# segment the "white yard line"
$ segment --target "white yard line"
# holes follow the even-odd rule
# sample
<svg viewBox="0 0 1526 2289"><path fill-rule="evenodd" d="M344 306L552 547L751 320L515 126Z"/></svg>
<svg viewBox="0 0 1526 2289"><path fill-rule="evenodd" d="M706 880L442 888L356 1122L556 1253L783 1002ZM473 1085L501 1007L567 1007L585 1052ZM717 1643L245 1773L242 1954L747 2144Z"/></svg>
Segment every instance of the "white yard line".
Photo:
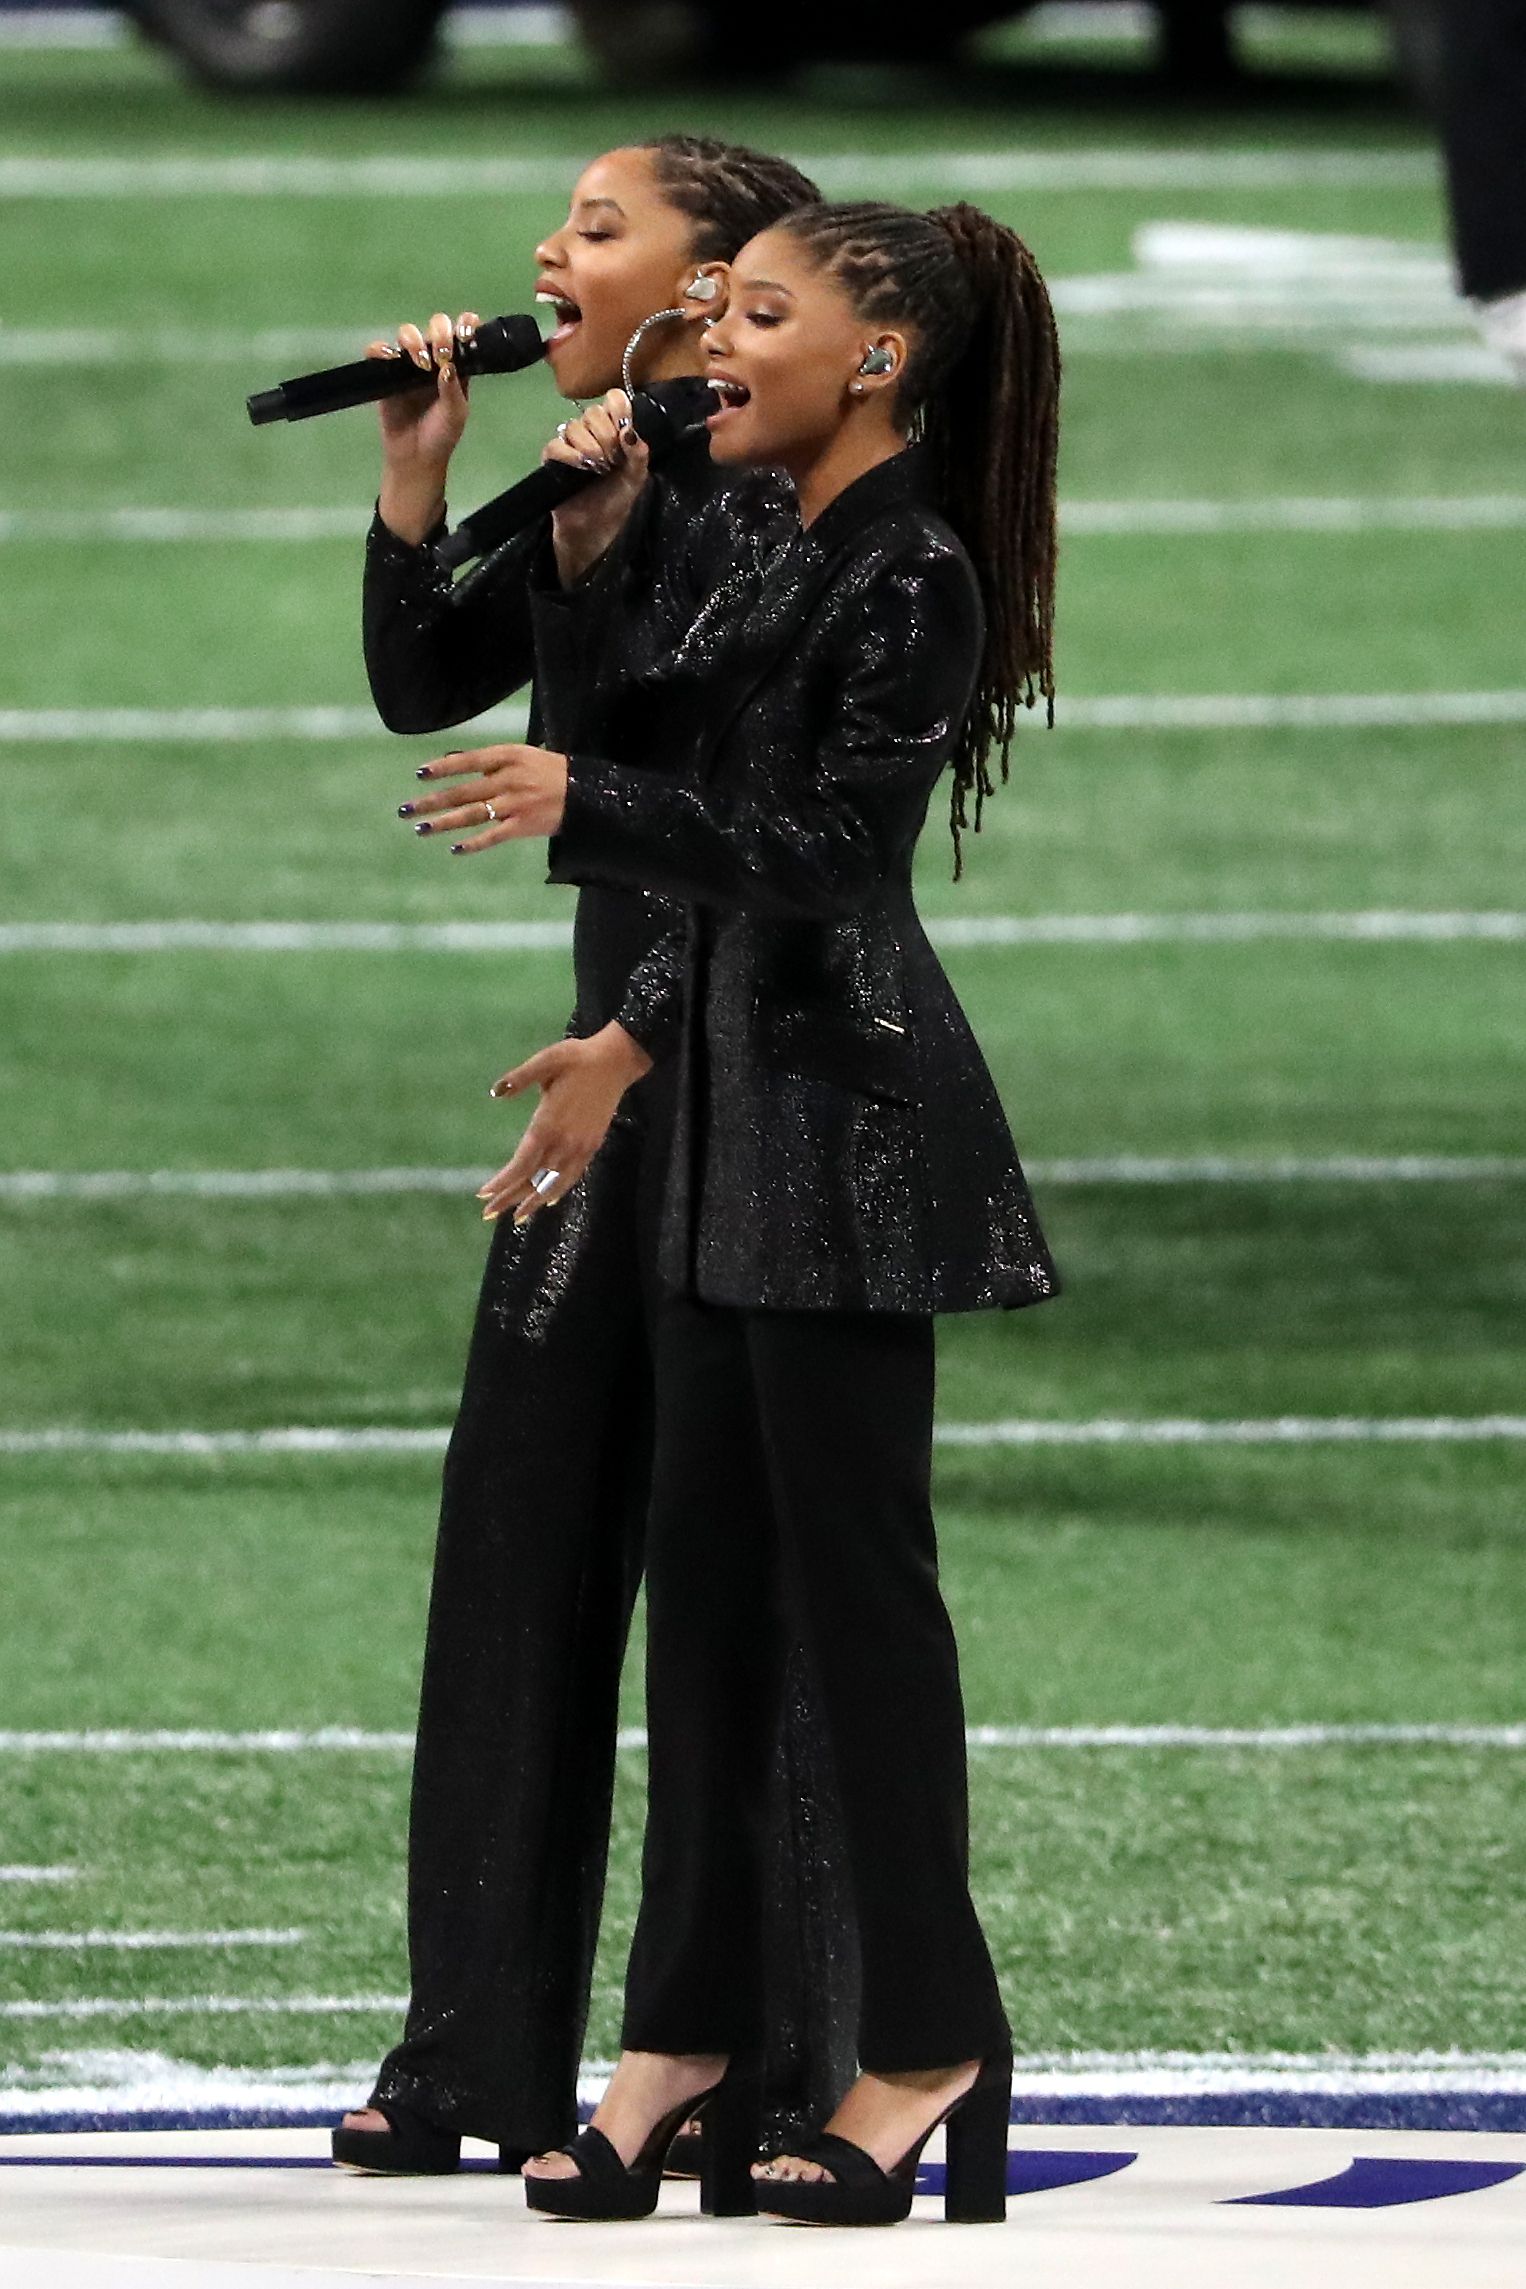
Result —
<svg viewBox="0 0 1526 2289"><path fill-rule="evenodd" d="M829 193L887 196L922 187L973 192L1116 192L1431 187L1437 180L1437 162L1426 149L1276 146L1223 148L1105 145L1033 150L926 147L914 152L796 151L791 154ZM243 198L429 198L518 193L546 198L594 154L565 147L530 155L379 152L334 157L274 152L211 154L168 151L131 158L16 153L0 159L0 198L122 200L221 196Z"/></svg>
<svg viewBox="0 0 1526 2289"><path fill-rule="evenodd" d="M1165 1446L1483 1443L1526 1441L1526 1415L1503 1414L1415 1417L1289 1416L1273 1418L1099 1418L1076 1420L1034 1418L939 1424L933 1433L936 1443L963 1448L1077 1446ZM109 1430L72 1426L0 1431L0 1456L108 1455L195 1459L228 1456L434 1456L444 1451L448 1428L299 1426L253 1430Z"/></svg>
<svg viewBox="0 0 1526 2289"><path fill-rule="evenodd" d="M1112 947L1142 944L1223 944L1274 940L1369 943L1521 942L1526 939L1526 911L1478 910L1470 912L1374 909L1343 912L1241 911L1144 914L923 916L929 939L942 949L1048 945ZM135 922L37 922L0 924L0 956L106 954L448 953L565 952L572 946L571 922L545 920L428 923L287 921L215 922L189 919Z"/></svg>
<svg viewBox="0 0 1526 2289"><path fill-rule="evenodd" d="M156 1951L174 1949L222 1950L249 1947L264 1948L294 1946L306 1940L306 1930L294 1928L189 1931L158 1930L118 1931L100 1929L75 1932L51 1930L0 1930L0 1950L48 1950L72 1953L91 1951Z"/></svg>
<svg viewBox="0 0 1526 2289"><path fill-rule="evenodd" d="M68 1884L78 1880L81 1872L77 1867L56 1865L9 1864L0 1866L0 1884Z"/></svg>
<svg viewBox="0 0 1526 2289"><path fill-rule="evenodd" d="M1193 536L1266 532L1342 535L1371 532L1513 530L1526 526L1526 494L1445 496L1299 496L1239 499L1099 499L1062 502L1061 517L1066 537ZM0 509L0 542L247 543L299 543L358 540L368 528L369 512L347 506L305 506L208 509L168 506L126 506L93 510Z"/></svg>
<svg viewBox="0 0 1526 2289"><path fill-rule="evenodd" d="M1526 1749L1526 1724L1316 1722L1281 1726L1218 1727L1180 1724L1029 1726L968 1726L965 1739L973 1750L1151 1749L1284 1751L1352 1747L1438 1747L1516 1751ZM413 1733L327 1726L312 1730L238 1730L114 1728L0 1731L0 1755L252 1754L365 1753L409 1755L414 1747ZM617 1732L617 1747L626 1752L643 1750L648 1742L644 1727L626 1727Z"/></svg>
<svg viewBox="0 0 1526 2289"><path fill-rule="evenodd" d="M211 1994L168 1998L75 1998L57 2001L11 2000L0 2002L0 2020L129 2020L141 2017L231 2015L323 2016L354 2013L391 2015L406 2010L408 1998L394 1995L346 1996L304 1995L285 1997L240 1997Z"/></svg>
<svg viewBox="0 0 1526 2289"><path fill-rule="evenodd" d="M1062 700L1057 717L1059 729L1216 731L1242 729L1328 730L1397 729L1526 724L1526 689L1365 693L1239 693L1082 695ZM312 742L388 738L371 708L315 704L303 707L99 708L12 708L0 710L0 744L96 744L233 743L290 740ZM471 727L484 736L516 736L526 723L523 708L494 708Z"/></svg>
<svg viewBox="0 0 1526 2289"><path fill-rule="evenodd" d="M472 1195L488 1169L415 1166L341 1170L285 1168L81 1171L29 1170L0 1172L0 1202L92 1201L165 1197L222 1200ZM1203 1184L1409 1184L1520 1182L1526 1179L1526 1156L1289 1156L1257 1158L1212 1155L1170 1158L1117 1155L1088 1158L1028 1160L1024 1165L1034 1182L1052 1186L1187 1186Z"/></svg>

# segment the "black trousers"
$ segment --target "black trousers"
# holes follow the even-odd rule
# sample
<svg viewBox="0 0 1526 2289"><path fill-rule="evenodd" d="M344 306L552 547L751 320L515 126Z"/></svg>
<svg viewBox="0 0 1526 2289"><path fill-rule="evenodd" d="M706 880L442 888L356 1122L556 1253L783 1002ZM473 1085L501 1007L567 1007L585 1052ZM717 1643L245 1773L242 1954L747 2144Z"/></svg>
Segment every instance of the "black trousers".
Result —
<svg viewBox="0 0 1526 2289"><path fill-rule="evenodd" d="M1438 109L1448 180L1455 247L1464 293L1490 300L1526 290L1526 0L1446 0L1439 12Z"/></svg>
<svg viewBox="0 0 1526 2289"><path fill-rule="evenodd" d="M411 2002L403 2039L383 2063L375 2093L437 2123L533 2151L570 2137L607 1859L620 1671L640 1570L650 1480L656 1231L666 1153L666 1105L643 1083L640 1115L622 1118L567 1203L516 1232L505 1218L491 1243L444 1482L424 1664L410 1821L408 1887ZM817 1716L794 1659L789 1720L771 1778L767 1819L768 2099L776 2134L828 2107L852 2070L856 1996L850 1901Z"/></svg>
<svg viewBox="0 0 1526 2289"><path fill-rule="evenodd" d="M931 1318L865 1313L737 1311L666 1299L656 1330L657 1424L648 1548L649 1793L642 1906L627 1975L625 2045L677 2053L751 2051L764 2032L762 1922L769 1770L780 1725L786 1647L799 1638L826 1728L851 1879L862 1967L859 2061L874 2072L948 2065L997 2049L1008 2035L991 1961L970 1896L964 1716L953 1632L940 1590L930 1492L935 1337Z"/></svg>

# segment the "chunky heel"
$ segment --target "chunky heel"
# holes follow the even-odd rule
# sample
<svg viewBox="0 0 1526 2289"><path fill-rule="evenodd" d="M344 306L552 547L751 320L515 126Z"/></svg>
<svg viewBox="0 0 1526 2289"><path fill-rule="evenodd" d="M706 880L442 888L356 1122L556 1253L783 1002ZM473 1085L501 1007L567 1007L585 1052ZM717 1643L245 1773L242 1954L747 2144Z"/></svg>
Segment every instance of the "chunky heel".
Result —
<svg viewBox="0 0 1526 2289"><path fill-rule="evenodd" d="M701 2118L700 2207L704 2214L720 2217L754 2216L757 2212L756 2188L750 2172L758 2157L762 2132L762 2076L758 2068L733 2069L706 2104Z"/></svg>
<svg viewBox="0 0 1526 2289"><path fill-rule="evenodd" d="M826 2129L791 2145L791 2153L832 2173L830 2178L814 2181L755 2180L759 2212L799 2223L858 2226L895 2224L910 2215L920 2155L940 2123L946 2125L946 2185L944 2215L948 2222L991 2223L1004 2221L1007 2137L1013 2062L1009 2048L983 2061L971 2087L932 2122L892 2169L883 2169L865 2149Z"/></svg>
<svg viewBox="0 0 1526 2289"><path fill-rule="evenodd" d="M945 2220L954 2223L1000 2223L1006 2217L1006 2177L1011 2100L1012 2063L1010 2055L986 2062L974 2087L948 2118L945 2128Z"/></svg>
<svg viewBox="0 0 1526 2289"><path fill-rule="evenodd" d="M735 2155L751 2124L752 2144L746 2155L747 2168L755 2157L761 2100L757 2069L746 2066L728 2073L717 2085L676 2107L654 2125L634 2162L627 2166L614 2146L592 2123L561 2150L577 2163L576 2175L562 2178L525 2177L525 2199L530 2210L566 2219L631 2222L651 2215L657 2207L664 2170L671 2149L686 2122L697 2115L701 2122L702 2206L717 2215L754 2214L755 2205L749 2197L744 2208L736 2183ZM750 2085L754 2094L748 2100L738 2095Z"/></svg>

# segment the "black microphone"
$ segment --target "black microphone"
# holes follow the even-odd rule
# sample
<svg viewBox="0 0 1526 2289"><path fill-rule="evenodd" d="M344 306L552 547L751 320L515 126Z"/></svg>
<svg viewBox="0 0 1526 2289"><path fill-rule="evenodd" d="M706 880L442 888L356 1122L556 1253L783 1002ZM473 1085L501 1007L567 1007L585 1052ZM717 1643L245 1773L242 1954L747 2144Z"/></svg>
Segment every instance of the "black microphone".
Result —
<svg viewBox="0 0 1526 2289"><path fill-rule="evenodd" d="M438 367L421 368L407 352L396 358L365 358L350 364L294 378L246 399L250 422L257 426L278 421L295 421L436 386ZM538 321L526 314L492 318L456 345L455 362L458 371L466 380L483 374L516 372L540 360L544 346Z"/></svg>
<svg viewBox="0 0 1526 2289"><path fill-rule="evenodd" d="M493 551L589 485L600 481L600 474L568 463L549 461L467 517L435 547L437 559L452 568ZM690 374L636 392L631 401L632 426L649 448L653 465L658 466L678 446L697 435L719 403L707 380Z"/></svg>

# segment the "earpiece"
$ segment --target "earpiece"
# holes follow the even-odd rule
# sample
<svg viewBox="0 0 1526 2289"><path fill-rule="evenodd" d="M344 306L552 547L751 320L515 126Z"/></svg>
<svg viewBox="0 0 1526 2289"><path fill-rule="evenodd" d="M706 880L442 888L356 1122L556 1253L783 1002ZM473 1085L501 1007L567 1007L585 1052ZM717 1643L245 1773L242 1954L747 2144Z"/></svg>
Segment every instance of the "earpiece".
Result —
<svg viewBox="0 0 1526 2289"><path fill-rule="evenodd" d="M896 362L894 354L888 349L877 347L867 352L858 370L860 374L867 376L882 376L894 371Z"/></svg>
<svg viewBox="0 0 1526 2289"><path fill-rule="evenodd" d="M701 272L693 280L683 291L685 299L708 303L716 299L719 291L718 280Z"/></svg>

